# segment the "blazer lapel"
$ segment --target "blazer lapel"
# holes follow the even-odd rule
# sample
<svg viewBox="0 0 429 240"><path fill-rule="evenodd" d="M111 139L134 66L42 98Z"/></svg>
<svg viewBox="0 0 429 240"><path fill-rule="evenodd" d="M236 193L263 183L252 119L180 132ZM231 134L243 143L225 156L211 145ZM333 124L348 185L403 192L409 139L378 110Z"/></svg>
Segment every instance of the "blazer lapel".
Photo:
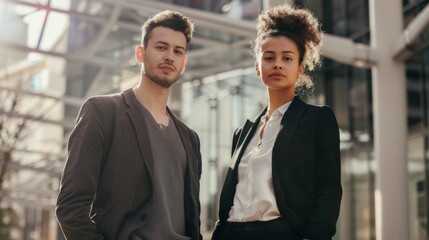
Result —
<svg viewBox="0 0 429 240"><path fill-rule="evenodd" d="M235 150L230 163L230 168L231 168L236 172L237 167L240 162L246 148L256 131L258 127L260 121L262 117L266 112L267 108L265 108L258 116L255 120L252 121L248 119L243 127L239 137L238 136L237 143L234 145L236 146L236 150Z"/></svg>
<svg viewBox="0 0 429 240"><path fill-rule="evenodd" d="M171 111L168 107L167 109L168 113L169 113L178 132L185 150L187 162L187 168L189 173L193 175L192 177L196 177L197 180L199 177L194 175L199 173L194 169L197 169L196 163L197 165L197 161L195 161L196 155L195 157L195 152L193 148L188 130L185 128L184 124L180 122L176 116Z"/></svg>
<svg viewBox="0 0 429 240"><path fill-rule="evenodd" d="M279 176L288 176L294 169L294 162L288 162L288 168L283 171L285 162L287 162L286 153L292 137L302 116L306 109L306 104L297 97L295 97L287 111L285 113L281 121L282 127L279 132L273 147L272 164L272 174L274 191L279 209L284 217L287 218L289 223L295 228L302 232L304 224L300 218L292 211L285 201L281 186L282 181Z"/></svg>
<svg viewBox="0 0 429 240"><path fill-rule="evenodd" d="M139 106L140 102L137 99L132 89L127 89L123 94L127 108L128 106L127 112L134 127L139 144L140 152L142 156L144 162L148 169L151 178L153 181L153 169L154 171L153 162L153 158L151 144L148 135L147 127L144 119L141 112L139 110L141 106Z"/></svg>
<svg viewBox="0 0 429 240"><path fill-rule="evenodd" d="M299 97L295 97L292 102L290 106L283 116L281 123L282 126L279 132L273 147L272 166L273 178L277 175L274 173L281 174L287 174L294 169L289 167L286 172L278 172L283 170L284 165L287 160L285 155L292 137L298 125L299 121L306 109L306 105ZM275 183L277 179L273 179Z"/></svg>

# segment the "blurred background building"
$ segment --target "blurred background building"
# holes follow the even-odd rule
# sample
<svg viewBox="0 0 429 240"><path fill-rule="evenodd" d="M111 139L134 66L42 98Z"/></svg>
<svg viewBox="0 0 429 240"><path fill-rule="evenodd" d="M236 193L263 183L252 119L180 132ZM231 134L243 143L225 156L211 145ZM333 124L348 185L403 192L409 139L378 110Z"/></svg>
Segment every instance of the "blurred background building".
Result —
<svg viewBox="0 0 429 240"><path fill-rule="evenodd" d="M63 238L55 219L54 210L59 180L66 156L66 143L80 106L85 99L94 95L117 92L134 86L139 81L140 67L134 59L134 47L141 41L141 26L148 17L162 10L169 9L181 11L195 22L196 28L188 54L190 59L185 73L173 88L169 106L191 127L200 134L203 162L203 174L201 182L202 228L208 240L217 217L218 196L229 161L232 132L248 118L252 118L263 109L266 96L264 88L254 73L254 61L250 53L251 41L256 34L254 21L261 9L287 2L308 8L320 19L325 33L322 66L312 74L316 87L315 92L306 99L310 103L331 105L339 122L341 136L343 199L336 239L349 240L404 239L428 240L429 194L429 16L429 0L298 0L294 1L258 0L166 0L162 1L126 0L0 0L0 239L49 240Z"/></svg>

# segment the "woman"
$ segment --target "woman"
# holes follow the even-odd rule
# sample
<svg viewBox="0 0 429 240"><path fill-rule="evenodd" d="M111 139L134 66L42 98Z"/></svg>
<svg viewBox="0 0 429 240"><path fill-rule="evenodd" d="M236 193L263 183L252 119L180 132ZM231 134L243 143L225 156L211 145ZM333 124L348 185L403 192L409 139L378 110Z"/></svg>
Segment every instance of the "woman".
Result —
<svg viewBox="0 0 429 240"><path fill-rule="evenodd" d="M252 239L258 240L331 239L336 231L336 222L338 218L341 198L339 132L337 121L331 109L326 106L315 106L304 103L297 95L312 87L312 81L304 71L311 71L319 63L320 45L322 34L317 20L311 12L286 5L282 5L266 10L257 19L257 36L253 45L256 73L261 79L268 92L268 107L253 121L249 120L234 133L231 162L220 197L219 221L213 234L213 240Z"/></svg>

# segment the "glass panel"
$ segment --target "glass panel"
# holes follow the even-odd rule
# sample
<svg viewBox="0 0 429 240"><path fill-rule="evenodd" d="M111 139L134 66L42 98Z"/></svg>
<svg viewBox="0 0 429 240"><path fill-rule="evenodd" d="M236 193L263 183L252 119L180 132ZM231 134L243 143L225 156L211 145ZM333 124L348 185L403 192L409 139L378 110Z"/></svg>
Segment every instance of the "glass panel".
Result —
<svg viewBox="0 0 429 240"><path fill-rule="evenodd" d="M349 69L349 87L348 93L350 100L349 107L350 123L350 132L353 139L359 143L365 143L370 141L369 114L369 108L370 110L369 101L369 95L371 94L367 79L368 79L370 75L369 70L348 67Z"/></svg>
<svg viewBox="0 0 429 240"><path fill-rule="evenodd" d="M71 4L70 0L51 0L50 5L53 8L67 11L70 10Z"/></svg>
<svg viewBox="0 0 429 240"><path fill-rule="evenodd" d="M423 98L422 100L423 94L422 87L424 79L422 78L423 74L422 56L419 55L411 59L406 62L407 91L408 117L408 127L418 127L423 124L422 120L423 120L422 110Z"/></svg>
<svg viewBox="0 0 429 240"><path fill-rule="evenodd" d="M426 188L424 160L424 137L418 137L418 138L410 140L408 144L408 165L409 203L410 223L411 235L411 239L420 240L426 239L427 219L426 192Z"/></svg>
<svg viewBox="0 0 429 240"><path fill-rule="evenodd" d="M31 13L35 11L35 9L30 7L18 11L17 5L10 3L0 3L0 44L0 68L11 65L27 57L27 52L21 51L17 51L8 45L9 44L17 45L21 46L25 46L26 44L28 32L28 25L23 22L22 18L24 14Z"/></svg>
<svg viewBox="0 0 429 240"><path fill-rule="evenodd" d="M48 16L43 34L43 37L40 45L40 49L48 51L53 51L57 52L60 46L64 46L64 44L60 44L66 40L65 34L68 30L69 24L69 17L68 15L56 12L50 12ZM61 49L61 53L65 51L65 49ZM42 21L45 19L38 19Z"/></svg>
<svg viewBox="0 0 429 240"><path fill-rule="evenodd" d="M423 99L424 97L423 106L423 115L425 119L424 124L425 128L428 129L429 127L429 77L429 50L428 50L423 53L422 61L423 71L422 78L423 86ZM428 156L429 158L429 152L428 154L427 158Z"/></svg>
<svg viewBox="0 0 429 240"><path fill-rule="evenodd" d="M374 197L374 174L372 164L371 149L364 147L359 150L355 149L343 152L342 167L342 172L343 196L340 215L340 218L337 224L338 230L335 239L366 240L370 240L375 239Z"/></svg>
<svg viewBox="0 0 429 240"><path fill-rule="evenodd" d="M134 49L136 45L140 44L141 38L140 33L115 27L112 27L108 35L99 46L95 49L95 57L99 60L103 62L110 63L113 65L124 65L122 66L134 65L136 62L134 56Z"/></svg>

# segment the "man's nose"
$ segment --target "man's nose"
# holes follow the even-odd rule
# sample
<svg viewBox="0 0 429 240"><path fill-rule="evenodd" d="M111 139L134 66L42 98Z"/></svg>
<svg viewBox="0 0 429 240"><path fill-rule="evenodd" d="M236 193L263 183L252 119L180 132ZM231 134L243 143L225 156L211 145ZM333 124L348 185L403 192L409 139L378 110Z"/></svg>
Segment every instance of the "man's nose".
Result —
<svg viewBox="0 0 429 240"><path fill-rule="evenodd" d="M174 50L170 51L167 51L164 57L164 61L170 64L174 62Z"/></svg>

